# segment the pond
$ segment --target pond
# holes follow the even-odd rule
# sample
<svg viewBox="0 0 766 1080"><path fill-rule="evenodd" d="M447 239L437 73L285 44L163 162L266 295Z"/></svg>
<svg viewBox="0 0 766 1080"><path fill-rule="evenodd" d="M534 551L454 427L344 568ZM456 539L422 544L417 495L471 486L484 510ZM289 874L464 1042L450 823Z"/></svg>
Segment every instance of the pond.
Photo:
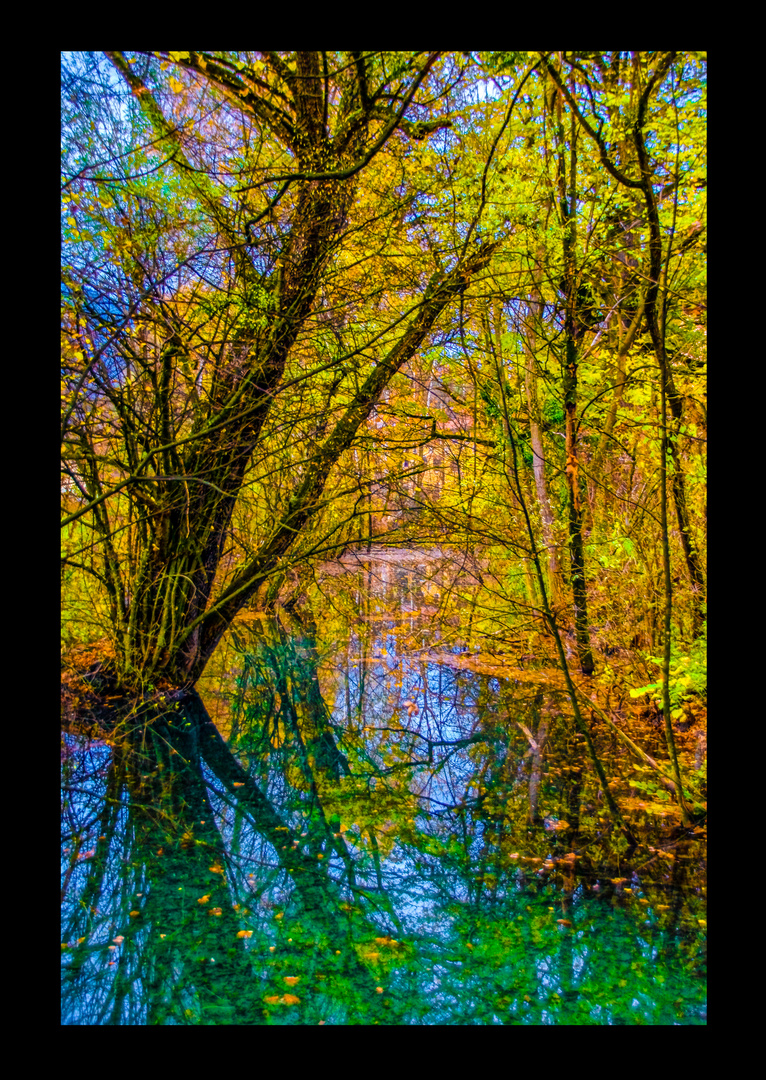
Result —
<svg viewBox="0 0 766 1080"><path fill-rule="evenodd" d="M537 659L479 654L465 623L475 616L464 598L458 626L445 615L445 592L457 593L477 567L451 572L436 553L374 553L323 568L304 602L269 616L253 613L237 621L196 694L170 701L150 725L139 707L107 741L62 734L62 1023L81 1024L705 1025L706 857L703 829L682 829L671 803L653 794L608 728L592 729L614 790L641 838L634 851L613 828L556 672Z"/></svg>

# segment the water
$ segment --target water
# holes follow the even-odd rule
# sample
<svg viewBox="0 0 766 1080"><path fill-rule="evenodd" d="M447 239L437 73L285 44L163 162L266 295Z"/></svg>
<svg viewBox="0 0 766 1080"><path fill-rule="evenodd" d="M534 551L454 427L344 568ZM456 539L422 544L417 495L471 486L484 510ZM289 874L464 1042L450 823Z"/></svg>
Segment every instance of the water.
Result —
<svg viewBox="0 0 766 1080"><path fill-rule="evenodd" d="M475 653L464 623L474 615L463 602L459 624L435 617L449 585L437 560L408 556L397 563L380 560L320 578L311 605L276 619L244 618L230 634L200 692L148 728L138 715L106 745L67 735L62 744L62 1015L64 1024L705 1024L705 854L701 839L678 828L672 806L630 787L630 765L606 737L599 746L643 843L631 854L611 827L554 673L512 673Z"/></svg>

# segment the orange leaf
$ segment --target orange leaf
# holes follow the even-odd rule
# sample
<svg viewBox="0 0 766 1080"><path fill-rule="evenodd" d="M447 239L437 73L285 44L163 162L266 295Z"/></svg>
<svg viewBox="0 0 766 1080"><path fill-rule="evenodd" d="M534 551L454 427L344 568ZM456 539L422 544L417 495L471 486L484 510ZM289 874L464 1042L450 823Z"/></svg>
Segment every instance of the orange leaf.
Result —
<svg viewBox="0 0 766 1080"><path fill-rule="evenodd" d="M300 1002L300 998L294 995L290 994L285 994L282 999L283 1003L288 1005L297 1004Z"/></svg>
<svg viewBox="0 0 766 1080"><path fill-rule="evenodd" d="M293 977L283 977L283 980L287 985L292 986L296 985L299 980L299 977L291 976Z"/></svg>
<svg viewBox="0 0 766 1080"><path fill-rule="evenodd" d="M252 937L253 931L251 930L240 930L237 934L237 938L248 938Z"/></svg>

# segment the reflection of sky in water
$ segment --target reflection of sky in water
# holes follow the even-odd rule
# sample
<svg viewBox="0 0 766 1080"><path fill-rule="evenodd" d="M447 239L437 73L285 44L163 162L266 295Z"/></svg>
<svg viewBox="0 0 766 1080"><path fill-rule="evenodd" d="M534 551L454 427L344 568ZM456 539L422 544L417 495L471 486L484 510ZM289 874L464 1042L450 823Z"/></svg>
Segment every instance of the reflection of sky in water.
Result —
<svg viewBox="0 0 766 1080"><path fill-rule="evenodd" d="M539 873L542 860L567 849L565 839L525 824L530 762L528 745L513 720L520 719L535 729L530 700L505 680L439 663L402 648L395 621L384 612L398 591L397 613L422 609L421 592L408 591L414 570L388 567L374 578L383 595L371 597L372 618L354 630L348 643L319 641L322 692L339 749L352 762L351 802L322 789L330 808L340 816L357 884L351 887L347 864L329 842L321 842L322 865L337 901L361 909L375 933L408 942L409 953L379 978L390 992L412 1005L412 1023L501 1023L534 1007L534 1024L611 1022L617 1005L603 1002L603 987L615 985L614 1001L648 1023L674 1023L672 1007L655 1003L676 982L702 1001L698 975L684 984L684 972L667 968L675 950L651 906L623 911L579 881L563 906L560 886ZM242 923L254 932L242 949L255 949L263 972L281 939L275 913L301 918L293 880L280 865L280 853L204 762L201 774L224 847L227 896L249 913ZM162 883L128 843L111 848L95 914L86 929L95 971L108 944ZM304 846L311 844L310 793L291 748L259 759L240 750L259 786ZM78 766L67 776L70 825L83 833L83 853L97 843L111 748L69 740ZM62 912L66 925L77 926L79 897L86 895L93 861L85 857L73 867ZM502 852L497 837L504 817L484 807L478 791L499 781L510 832ZM305 642L287 643L285 654L309 659L306 669L294 672L293 687L304 686L312 652ZM646 965L645 994L620 990L615 971L635 980L636 965ZM562 815L556 785L549 791L544 777L540 801L547 799L546 811ZM72 1007L80 1015L94 1015L98 1003L86 989ZM509 858L509 850L537 855L537 863ZM180 888L181 904L196 906L199 899ZM129 837L132 825L126 805L119 818ZM266 684L250 684L247 693L256 697ZM565 916L573 928L565 933L557 921ZM69 866L69 851L61 858L64 874ZM422 567L419 581L434 580ZM642 883L631 882L638 898Z"/></svg>

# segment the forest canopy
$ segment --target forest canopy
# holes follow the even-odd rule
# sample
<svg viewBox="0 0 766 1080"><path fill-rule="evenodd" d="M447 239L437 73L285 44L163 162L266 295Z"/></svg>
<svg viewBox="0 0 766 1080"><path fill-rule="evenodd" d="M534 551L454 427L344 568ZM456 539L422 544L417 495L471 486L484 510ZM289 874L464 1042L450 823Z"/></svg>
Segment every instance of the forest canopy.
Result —
<svg viewBox="0 0 766 1080"><path fill-rule="evenodd" d="M691 52L194 52L72 53L62 54L62 574L64 647L69 663L99 642L106 693L142 694L192 687L240 610L298 597L315 565L369 543L454 546L504 569L483 598L487 636L554 635L562 658L568 635L582 674L594 672L597 648L641 644L670 660L671 643L701 641L705 627L706 57Z"/></svg>

